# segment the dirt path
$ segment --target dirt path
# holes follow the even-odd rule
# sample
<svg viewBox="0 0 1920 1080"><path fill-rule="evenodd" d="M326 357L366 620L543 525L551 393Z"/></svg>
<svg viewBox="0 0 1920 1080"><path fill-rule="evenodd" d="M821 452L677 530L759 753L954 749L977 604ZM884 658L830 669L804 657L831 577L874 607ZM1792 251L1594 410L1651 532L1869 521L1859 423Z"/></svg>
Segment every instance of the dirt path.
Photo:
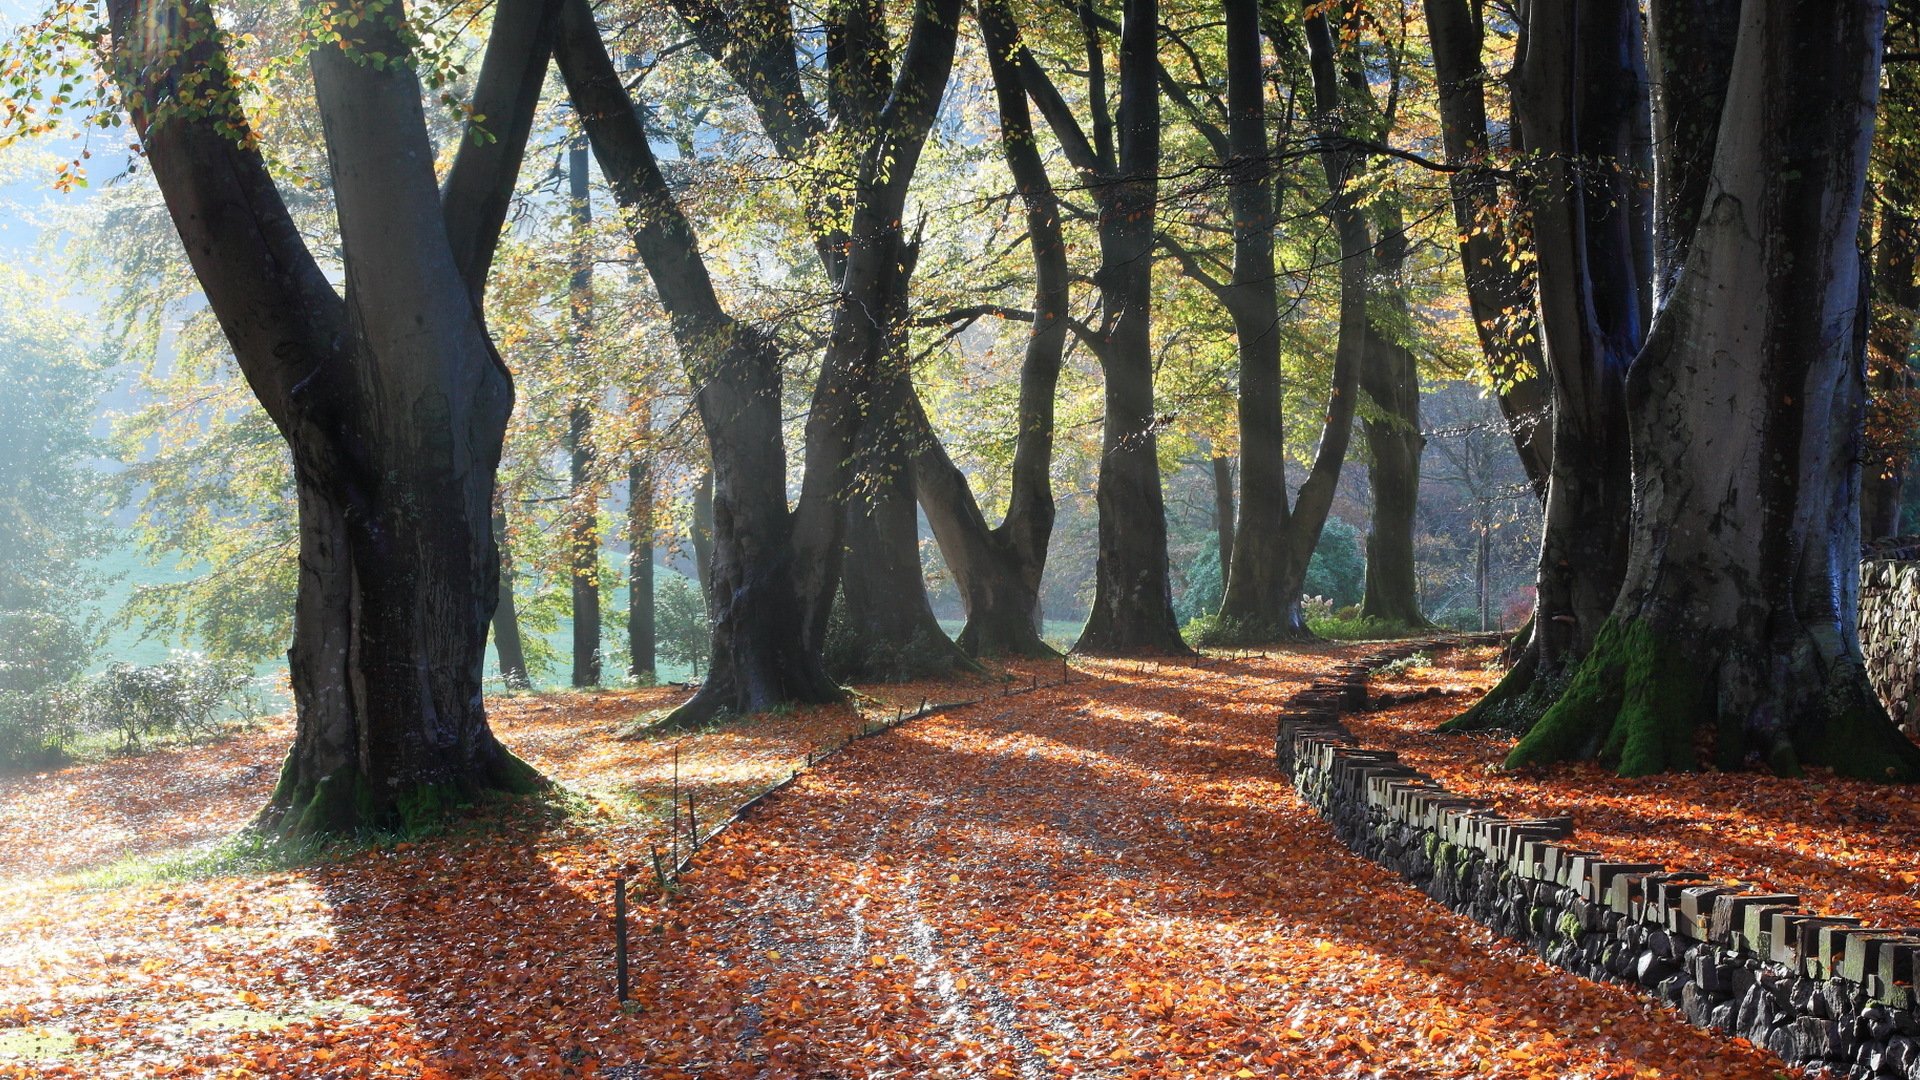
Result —
<svg viewBox="0 0 1920 1080"><path fill-rule="evenodd" d="M1514 952L1341 850L1272 769L1270 706L1308 680L1324 658L1298 655L1207 669L1103 663L1070 687L983 705L905 728L838 758L704 853L670 919L688 929L673 949L654 953L645 994L671 1017L690 986L737 995L738 1007L667 1028L632 1076L1387 1076L1773 1076L1767 1056L1712 1039L1616 990L1570 979Z"/></svg>
<svg viewBox="0 0 1920 1080"><path fill-rule="evenodd" d="M610 1000L608 869L646 864L647 832L607 808L509 823L498 834L448 836L302 871L102 891L16 892L33 907L1 914L0 986L0 1056L11 1039L65 1037L58 1061L0 1066L0 1076L721 1078L1046 1077L1773 1077L1777 1059L1703 1034L1621 991L1574 980L1513 950L1344 851L1273 770L1271 707L1349 651L1327 650L1200 666L1083 661L1070 686L984 701L851 745L708 844L675 896L635 898L635 1002L623 1010ZM585 743L542 767L581 786L617 794L660 761Z"/></svg>

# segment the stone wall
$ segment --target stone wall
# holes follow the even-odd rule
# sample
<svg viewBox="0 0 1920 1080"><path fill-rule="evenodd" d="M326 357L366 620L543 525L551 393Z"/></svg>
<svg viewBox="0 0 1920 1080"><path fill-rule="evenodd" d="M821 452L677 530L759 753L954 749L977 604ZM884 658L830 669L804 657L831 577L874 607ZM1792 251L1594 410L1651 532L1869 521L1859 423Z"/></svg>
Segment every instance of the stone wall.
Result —
<svg viewBox="0 0 1920 1080"><path fill-rule="evenodd" d="M1279 719L1275 750L1281 767L1351 849L1391 869L1441 903L1526 946L1559 967L1596 980L1636 987L1681 1010L1693 1023L1766 1046L1794 1065L1847 1077L1920 1080L1920 1012L1916 1011L1914 972L1920 957L1920 936L1802 909L1796 896L1769 894L1644 862L1619 861L1578 848L1571 818L1515 820L1490 811L1485 802L1453 794L1391 753L1358 746L1339 717L1365 703L1367 671L1430 644L1396 647L1345 666L1288 702Z"/></svg>
<svg viewBox="0 0 1920 1080"><path fill-rule="evenodd" d="M1911 736L1920 724L1920 649L1920 542L1911 539L1870 547L1861 566L1860 637L1868 675L1894 719Z"/></svg>

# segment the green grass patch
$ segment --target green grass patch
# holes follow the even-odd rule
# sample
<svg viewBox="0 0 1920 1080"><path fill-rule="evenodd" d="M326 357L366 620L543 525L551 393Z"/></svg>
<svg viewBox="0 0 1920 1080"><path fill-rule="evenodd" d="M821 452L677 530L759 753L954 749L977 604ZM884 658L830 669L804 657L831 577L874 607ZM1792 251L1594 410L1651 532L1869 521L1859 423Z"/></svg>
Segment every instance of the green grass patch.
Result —
<svg viewBox="0 0 1920 1080"><path fill-rule="evenodd" d="M71 1033L57 1028L35 1027L24 1027L0 1031L0 1059L8 1058L41 1061L58 1060L72 1056L77 1048L77 1038Z"/></svg>

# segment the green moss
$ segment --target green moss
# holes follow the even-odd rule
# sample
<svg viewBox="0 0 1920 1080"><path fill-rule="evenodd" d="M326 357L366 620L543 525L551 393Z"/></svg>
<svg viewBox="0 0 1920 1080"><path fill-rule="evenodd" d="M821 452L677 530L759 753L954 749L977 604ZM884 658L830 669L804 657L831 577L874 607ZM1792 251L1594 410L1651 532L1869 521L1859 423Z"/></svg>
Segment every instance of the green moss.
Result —
<svg viewBox="0 0 1920 1080"><path fill-rule="evenodd" d="M1838 774L1861 779L1909 783L1920 778L1920 748L1897 731L1876 700L1866 700L1866 695L1849 691L1839 679L1823 703L1829 716L1817 740L1799 751L1811 763L1832 767ZM1787 756L1794 756L1794 747L1783 747ZM1790 763L1797 768L1797 758Z"/></svg>
<svg viewBox="0 0 1920 1080"><path fill-rule="evenodd" d="M284 835L293 837L326 835L349 831L372 818L374 807L372 793L360 771L350 766L335 770L314 784L311 795L303 802L299 801L297 792L285 809L280 830Z"/></svg>
<svg viewBox="0 0 1920 1080"><path fill-rule="evenodd" d="M501 758L494 770L493 782L500 790L517 795L532 795L549 789L552 785L536 768L503 747L500 752Z"/></svg>
<svg viewBox="0 0 1920 1080"><path fill-rule="evenodd" d="M1600 631L1591 653L1575 672L1564 693L1517 744L1505 762L1509 767L1595 757L1615 767L1622 776L1638 776L1693 767L1692 732L1711 704L1711 686L1707 672L1687 650L1675 648L1642 619L1623 622L1610 618Z"/></svg>

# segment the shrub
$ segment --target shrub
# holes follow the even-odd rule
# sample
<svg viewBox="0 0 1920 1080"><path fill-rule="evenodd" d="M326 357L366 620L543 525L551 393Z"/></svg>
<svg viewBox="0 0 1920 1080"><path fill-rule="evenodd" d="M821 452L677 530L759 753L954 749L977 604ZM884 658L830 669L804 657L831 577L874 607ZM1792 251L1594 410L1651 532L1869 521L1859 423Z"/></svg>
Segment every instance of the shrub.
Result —
<svg viewBox="0 0 1920 1080"><path fill-rule="evenodd" d="M77 732L75 692L77 677L92 655L85 628L62 613L34 610L0 611L0 768L38 768L61 761Z"/></svg>
<svg viewBox="0 0 1920 1080"><path fill-rule="evenodd" d="M210 658L198 653L176 651L163 663L146 667L117 662L82 684L83 710L88 728L120 736L122 750L137 750L145 740L157 737L197 737L214 733L221 721L254 705L252 673L244 661Z"/></svg>
<svg viewBox="0 0 1920 1080"><path fill-rule="evenodd" d="M711 628L705 601L696 585L682 575L663 575L656 587L656 649L662 657L670 661L689 665L696 680L710 649Z"/></svg>

